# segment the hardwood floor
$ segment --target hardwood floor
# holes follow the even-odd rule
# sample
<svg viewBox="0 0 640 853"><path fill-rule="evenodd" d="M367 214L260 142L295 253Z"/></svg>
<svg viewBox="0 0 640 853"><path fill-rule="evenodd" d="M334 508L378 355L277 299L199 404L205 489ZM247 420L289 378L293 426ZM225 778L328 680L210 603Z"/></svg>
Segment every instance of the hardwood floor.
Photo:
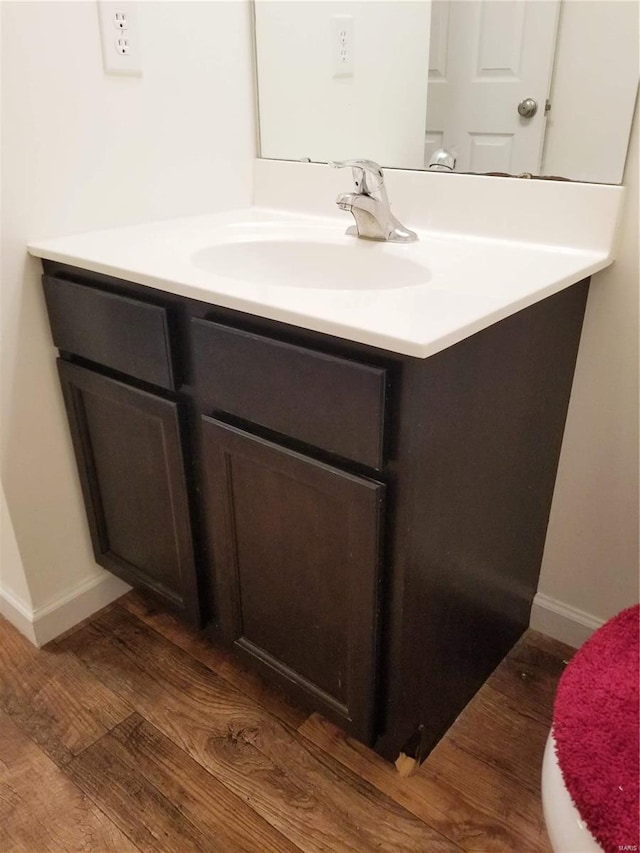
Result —
<svg viewBox="0 0 640 853"><path fill-rule="evenodd" d="M549 851L540 804L540 769L557 680L572 649L531 631L525 635L413 777L402 780L393 767L316 714L305 715L226 652L214 647L140 593L131 593L39 651L0 618L0 850L30 853L69 851L166 851L170 853L362 853L443 853L447 851L530 853Z"/></svg>

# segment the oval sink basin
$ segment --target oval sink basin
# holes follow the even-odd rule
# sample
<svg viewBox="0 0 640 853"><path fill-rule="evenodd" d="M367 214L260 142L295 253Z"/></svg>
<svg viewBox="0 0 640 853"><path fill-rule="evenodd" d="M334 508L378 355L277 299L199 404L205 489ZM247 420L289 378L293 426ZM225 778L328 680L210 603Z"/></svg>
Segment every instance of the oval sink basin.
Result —
<svg viewBox="0 0 640 853"><path fill-rule="evenodd" d="M310 289L358 290L402 288L425 284L430 278L428 270L419 263L395 253L408 248L345 237L347 244L293 240L247 240L220 244L194 252L191 262L202 270L232 279L253 284Z"/></svg>

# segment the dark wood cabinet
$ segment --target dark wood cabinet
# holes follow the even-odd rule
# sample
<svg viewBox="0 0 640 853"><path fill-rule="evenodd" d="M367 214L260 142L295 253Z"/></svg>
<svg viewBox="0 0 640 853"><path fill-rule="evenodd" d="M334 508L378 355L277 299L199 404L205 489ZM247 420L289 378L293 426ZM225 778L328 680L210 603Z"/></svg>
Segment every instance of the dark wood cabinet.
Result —
<svg viewBox="0 0 640 853"><path fill-rule="evenodd" d="M208 638L226 645L306 707L323 713L390 760L409 742L417 758L425 757L525 630L537 585L588 287L586 280L539 302L426 359L412 358L45 260L45 291L55 345L61 350L60 371L97 562L134 585L148 587L205 629Z"/></svg>
<svg viewBox="0 0 640 853"><path fill-rule="evenodd" d="M202 425L208 509L215 568L220 633L269 678L283 684L299 701L331 718L361 740L371 743L374 733L374 703L376 682L383 484L351 474L205 416Z"/></svg>
<svg viewBox="0 0 640 853"><path fill-rule="evenodd" d="M167 310L161 306L58 278L44 276L43 285L54 343L59 349L157 386L170 389L175 387L172 363Z"/></svg>
<svg viewBox="0 0 640 853"><path fill-rule="evenodd" d="M96 561L102 566L133 585L147 587L197 623L199 611L187 493L182 458L178 404L63 360L57 360L85 502Z"/></svg>
<svg viewBox="0 0 640 853"><path fill-rule="evenodd" d="M191 323L195 381L204 410L220 410L288 437L377 470L383 467L386 391L388 382L387 371L383 368L280 341L271 337L255 334L196 318Z"/></svg>

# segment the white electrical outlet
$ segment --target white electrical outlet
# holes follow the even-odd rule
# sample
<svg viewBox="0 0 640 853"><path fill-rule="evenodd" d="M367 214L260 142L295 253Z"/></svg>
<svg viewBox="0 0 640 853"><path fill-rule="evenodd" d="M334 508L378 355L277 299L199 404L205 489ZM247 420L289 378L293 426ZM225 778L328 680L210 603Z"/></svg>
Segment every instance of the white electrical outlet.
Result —
<svg viewBox="0 0 640 853"><path fill-rule="evenodd" d="M347 15L332 15L331 20L332 66L333 77L352 77L354 72L354 23L353 16Z"/></svg>
<svg viewBox="0 0 640 853"><path fill-rule="evenodd" d="M98 8L104 69L106 74L133 75L142 75L140 49L140 40L136 10L137 3L130 0L119 2L115 0L98 0Z"/></svg>

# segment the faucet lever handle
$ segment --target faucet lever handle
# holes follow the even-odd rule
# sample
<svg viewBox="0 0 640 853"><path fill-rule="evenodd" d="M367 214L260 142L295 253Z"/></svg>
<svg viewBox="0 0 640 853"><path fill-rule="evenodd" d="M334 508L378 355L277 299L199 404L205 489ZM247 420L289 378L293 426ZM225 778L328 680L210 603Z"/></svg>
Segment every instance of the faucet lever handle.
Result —
<svg viewBox="0 0 640 853"><path fill-rule="evenodd" d="M370 195L380 191L384 185L384 177L381 166L374 161L363 159L353 159L342 161L329 161L329 165L333 168L340 168L351 167L352 171L355 188L358 193Z"/></svg>

